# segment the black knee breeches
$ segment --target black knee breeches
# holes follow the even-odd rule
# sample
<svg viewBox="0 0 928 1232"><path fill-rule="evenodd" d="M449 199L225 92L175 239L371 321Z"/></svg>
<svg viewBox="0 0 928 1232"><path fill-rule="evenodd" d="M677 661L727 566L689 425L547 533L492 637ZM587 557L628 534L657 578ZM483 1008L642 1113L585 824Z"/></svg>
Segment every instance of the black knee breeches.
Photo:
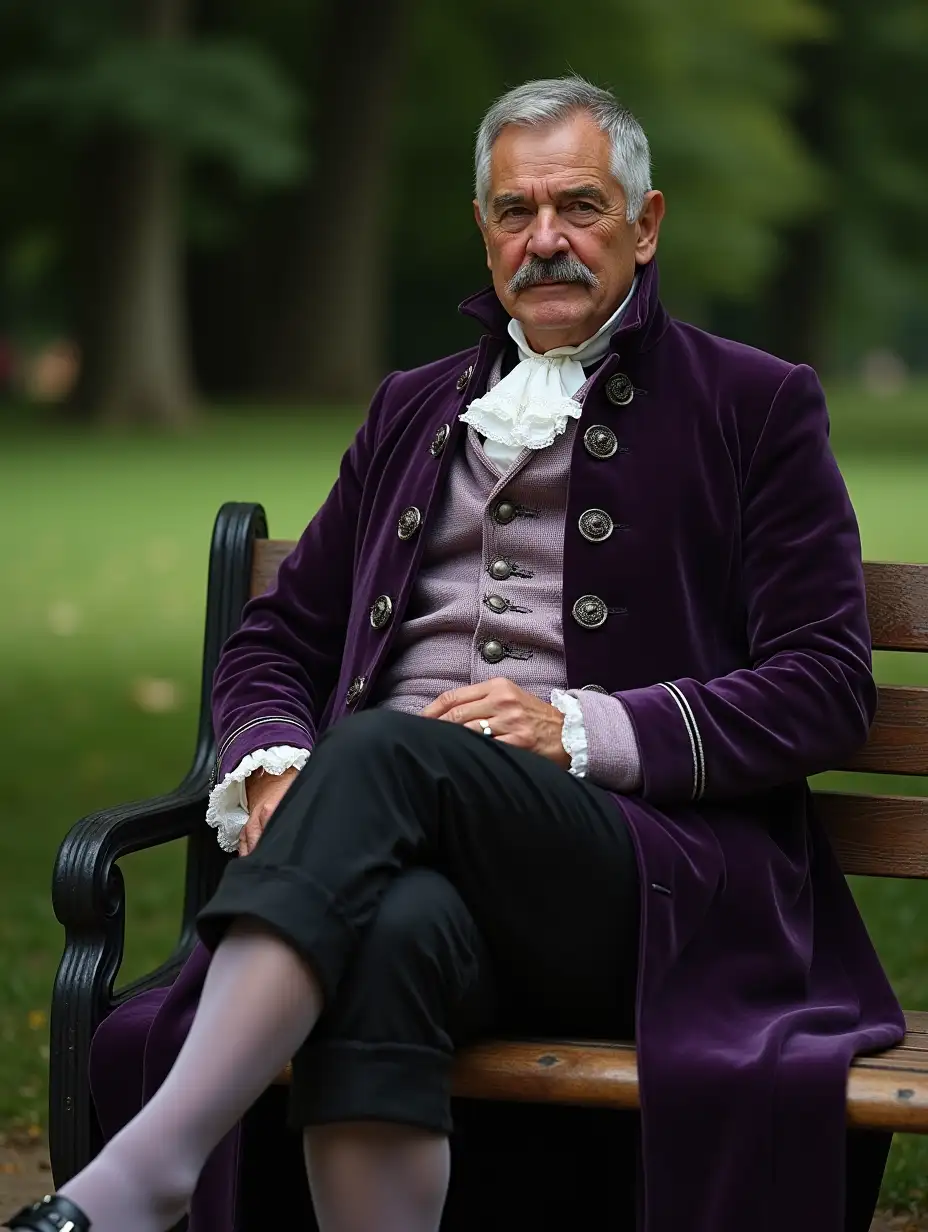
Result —
<svg viewBox="0 0 928 1232"><path fill-rule="evenodd" d="M284 937L306 958L322 984L327 1010L295 1060L291 1116L296 1124L372 1119L419 1125L446 1133L450 1128L449 1093L451 1058L456 1047L487 1033L628 1037L633 1033L638 924L637 874L634 855L621 812L607 793L566 773L554 763L451 724L378 710L345 720L325 735L272 818L254 853L229 865L216 894L198 919L202 938L214 948L233 917L255 916Z"/></svg>

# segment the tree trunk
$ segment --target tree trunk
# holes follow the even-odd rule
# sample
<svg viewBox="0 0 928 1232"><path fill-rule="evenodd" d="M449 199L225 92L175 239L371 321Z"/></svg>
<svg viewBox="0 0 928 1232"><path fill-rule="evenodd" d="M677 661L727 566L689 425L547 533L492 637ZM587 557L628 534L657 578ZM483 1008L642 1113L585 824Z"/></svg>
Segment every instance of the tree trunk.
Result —
<svg viewBox="0 0 928 1232"><path fill-rule="evenodd" d="M383 323L388 237L392 102L399 69L406 0L358 0L350 6L339 0L330 0L319 42L320 63L314 93L312 174L300 194L287 273L279 294L264 383L274 394L290 399L354 403L366 399L383 373Z"/></svg>
<svg viewBox="0 0 928 1232"><path fill-rule="evenodd" d="M107 134L87 154L83 170L82 225L78 236L83 266L79 336L83 367L76 395L77 407L87 416L108 424L150 424L175 428L185 426L193 416L194 398L188 357L182 271L181 174L177 157L158 140L142 136ZM151 39L182 38L188 0L144 0L138 7L138 32Z"/></svg>
<svg viewBox="0 0 928 1232"><path fill-rule="evenodd" d="M834 13L836 31L833 40L803 46L796 52L796 66L805 92L793 112L792 124L821 171L826 174L825 199L804 220L785 229L780 236L780 258L764 297L766 321L762 345L789 362L810 364L818 368L827 365L830 347L829 320L834 288L833 266L834 254L833 240L836 216L835 187L839 172L839 145L835 109L840 99L841 15Z"/></svg>

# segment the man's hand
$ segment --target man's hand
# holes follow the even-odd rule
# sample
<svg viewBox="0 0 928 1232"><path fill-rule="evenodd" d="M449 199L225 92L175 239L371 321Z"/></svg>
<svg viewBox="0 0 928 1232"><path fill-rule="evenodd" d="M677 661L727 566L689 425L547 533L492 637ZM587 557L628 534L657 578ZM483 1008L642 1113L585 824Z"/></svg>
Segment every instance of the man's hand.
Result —
<svg viewBox="0 0 928 1232"><path fill-rule="evenodd" d="M571 760L562 743L563 715L557 708L520 688L506 678L495 678L489 681L449 691L441 695L421 712L422 716L463 725L477 732L481 732L480 719L488 720L494 737L505 743L532 751L548 758L564 768L569 768Z"/></svg>
<svg viewBox="0 0 928 1232"><path fill-rule="evenodd" d="M239 837L238 852L239 856L245 856L254 849L270 818L298 773L294 767L285 771L279 775L266 774L263 770L252 773L246 781L246 795L249 811L249 818Z"/></svg>

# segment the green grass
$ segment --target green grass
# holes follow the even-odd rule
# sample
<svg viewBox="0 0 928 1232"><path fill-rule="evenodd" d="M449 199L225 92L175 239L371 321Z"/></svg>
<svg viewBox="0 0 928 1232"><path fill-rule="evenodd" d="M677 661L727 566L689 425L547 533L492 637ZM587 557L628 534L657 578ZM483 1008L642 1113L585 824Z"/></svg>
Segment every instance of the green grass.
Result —
<svg viewBox="0 0 928 1232"><path fill-rule="evenodd" d="M0 726L5 806L0 842L0 1127L40 1133L45 1123L48 1003L62 938L50 906L50 878L56 847L74 819L98 807L160 792L175 783L187 768L196 722L208 542L215 511L224 500L259 500L266 506L273 536L295 537L328 488L355 421L328 415L272 415L254 409L207 422L184 440L70 435L11 419L0 448L0 482L6 513L0 568L3 585L0 609ZM901 400L875 404L848 391L832 398L836 446L861 520L866 555L872 558L928 560L928 430L921 421L928 388L918 386ZM907 1009L928 1009L928 886L869 881L854 885L881 955ZM128 943L124 978L147 971L171 949L180 910L181 850L170 848L133 857L124 864L128 887ZM895 1205L927 1204L928 1139L899 1138L894 1146L884 1197ZM928 667L915 656L881 656L877 670L882 679L928 683ZM146 681L169 681L164 713L146 704Z"/></svg>

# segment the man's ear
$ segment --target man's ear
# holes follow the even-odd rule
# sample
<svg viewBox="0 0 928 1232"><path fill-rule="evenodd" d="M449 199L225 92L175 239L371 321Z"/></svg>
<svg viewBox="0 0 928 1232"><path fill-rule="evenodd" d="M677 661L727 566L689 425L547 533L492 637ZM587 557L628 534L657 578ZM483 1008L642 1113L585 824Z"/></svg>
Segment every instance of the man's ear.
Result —
<svg viewBox="0 0 928 1232"><path fill-rule="evenodd" d="M661 224L665 213L665 201L662 192L652 190L646 195L642 210L637 223L636 252L636 263L640 265L647 264L653 257L657 248Z"/></svg>
<svg viewBox="0 0 928 1232"><path fill-rule="evenodd" d="M480 209L479 202L475 199L473 203L474 217L485 246L487 261L487 267L492 270L492 265L490 257L489 246L487 239L486 226Z"/></svg>

